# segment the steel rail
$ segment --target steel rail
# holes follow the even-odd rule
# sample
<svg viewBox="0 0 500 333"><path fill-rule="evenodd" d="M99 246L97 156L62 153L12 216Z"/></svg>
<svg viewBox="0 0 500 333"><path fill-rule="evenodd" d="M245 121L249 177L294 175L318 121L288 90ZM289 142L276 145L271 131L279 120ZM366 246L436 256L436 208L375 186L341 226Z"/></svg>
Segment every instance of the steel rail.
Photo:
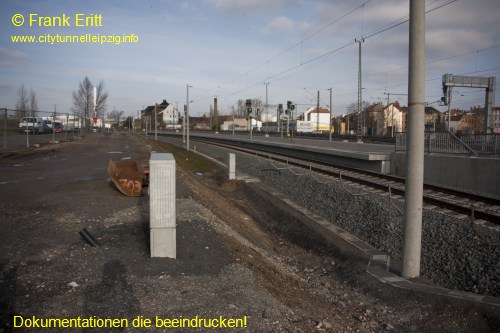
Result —
<svg viewBox="0 0 500 333"><path fill-rule="evenodd" d="M405 193L404 186L404 178L374 172L355 168L337 165L317 159L306 158L296 154L288 154L278 153L275 147L259 145L259 147L248 148L238 145L239 142L231 142L223 143L205 138L193 138L194 141L202 142L254 155L254 156L269 157L269 153L274 153L273 160L304 168L308 168L312 171L325 175L339 178L341 175L343 180L352 182L372 188L398 195L404 197ZM467 199L473 201L466 204L459 202L453 202L437 198L435 194L424 193L423 202L430 205L450 210L457 213L466 215L472 218L485 220L500 225L500 215L487 211L482 207L475 206L473 202L480 202L484 204L495 206L500 206L500 200L471 193L450 189L428 184L424 184L424 190L438 192L442 197L442 194L454 196L460 199ZM337 169L342 171L327 170L318 166L314 166L310 163L314 163L325 167ZM308 162L309 164L302 163L297 161L291 161L289 157L302 161ZM392 184L388 184L387 181L398 183L396 187ZM375 180L366 179L366 176L377 179ZM344 173L346 172L352 173L356 175Z"/></svg>

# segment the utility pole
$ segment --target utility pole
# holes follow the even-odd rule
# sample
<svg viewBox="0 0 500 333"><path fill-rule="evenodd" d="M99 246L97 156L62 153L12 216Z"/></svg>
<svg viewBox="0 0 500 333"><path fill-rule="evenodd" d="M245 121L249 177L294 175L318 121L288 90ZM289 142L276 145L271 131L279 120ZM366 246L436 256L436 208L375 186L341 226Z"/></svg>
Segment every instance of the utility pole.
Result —
<svg viewBox="0 0 500 333"><path fill-rule="evenodd" d="M278 132L280 133L280 137L283 138L283 126L282 122L281 115L283 111L283 106L282 104L278 104L277 118L278 124Z"/></svg>
<svg viewBox="0 0 500 333"><path fill-rule="evenodd" d="M358 42L359 47L358 64L358 113L357 136L357 142L362 144L363 130L362 103L362 66L361 55L362 57L361 48L361 43L364 42L364 38L360 40L356 40L354 41Z"/></svg>
<svg viewBox="0 0 500 333"><path fill-rule="evenodd" d="M64 138L66 142L67 139L67 137L69 122L69 115L70 114L66 113L66 123L65 130L65 134Z"/></svg>
<svg viewBox="0 0 500 333"><path fill-rule="evenodd" d="M218 112L218 101L216 96L214 99L214 112L213 110L214 120L213 120L215 127L215 132L217 133L219 131Z"/></svg>
<svg viewBox="0 0 500 333"><path fill-rule="evenodd" d="M448 98L447 102L448 110L447 109L448 115L448 132L450 132L451 128L451 106L452 90L452 86L449 86L448 89Z"/></svg>
<svg viewBox="0 0 500 333"><path fill-rule="evenodd" d="M317 96L317 124L316 129L317 133L319 132L320 124L319 120L320 104L320 92L318 89Z"/></svg>
<svg viewBox="0 0 500 333"><path fill-rule="evenodd" d="M4 118L3 135L3 148L6 149L7 147L6 139L7 121L8 117L7 112L7 108L4 108Z"/></svg>
<svg viewBox="0 0 500 333"><path fill-rule="evenodd" d="M186 149L188 152L190 148L189 145L189 104L189 84L186 84Z"/></svg>
<svg viewBox="0 0 500 333"><path fill-rule="evenodd" d="M183 143L187 142L186 141L186 106L185 104L183 109L184 113L183 119L182 123L183 137Z"/></svg>
<svg viewBox="0 0 500 333"><path fill-rule="evenodd" d="M52 134L53 139L51 140L55 141L55 125L56 109L56 104L54 104L54 110L52 122L52 132L53 136Z"/></svg>
<svg viewBox="0 0 500 333"><path fill-rule="evenodd" d="M214 112L213 107L214 106L210 105L209 118L209 125L210 131L214 129L213 122L214 116Z"/></svg>
<svg viewBox="0 0 500 333"><path fill-rule="evenodd" d="M330 107L329 124L329 140L331 143L332 139L332 108L333 110L332 101L332 88L327 89L330 91Z"/></svg>
<svg viewBox="0 0 500 333"><path fill-rule="evenodd" d="M406 278L415 278L420 276L422 224L424 157L424 138L425 82L425 0L410 0L409 39L409 54L408 93L409 97L408 104L408 141L406 169L404 225L403 258L402 276Z"/></svg>
<svg viewBox="0 0 500 333"><path fill-rule="evenodd" d="M269 82L264 82L264 83L266 87L266 98L265 105L266 123L266 134L268 134L269 130L269 121L268 104L268 88Z"/></svg>

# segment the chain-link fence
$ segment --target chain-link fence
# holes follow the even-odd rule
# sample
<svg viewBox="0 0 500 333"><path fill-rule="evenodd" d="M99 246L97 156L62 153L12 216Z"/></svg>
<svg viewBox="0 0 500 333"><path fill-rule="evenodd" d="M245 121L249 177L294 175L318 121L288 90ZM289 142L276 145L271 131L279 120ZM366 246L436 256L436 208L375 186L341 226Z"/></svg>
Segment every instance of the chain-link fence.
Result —
<svg viewBox="0 0 500 333"><path fill-rule="evenodd" d="M2 141L0 147L4 150L17 149L29 147L38 144L47 143L51 141L59 141L72 139L76 136L81 135L85 129L83 118L73 115L74 114L40 111L23 112L18 110L0 108L0 130L2 137Z"/></svg>

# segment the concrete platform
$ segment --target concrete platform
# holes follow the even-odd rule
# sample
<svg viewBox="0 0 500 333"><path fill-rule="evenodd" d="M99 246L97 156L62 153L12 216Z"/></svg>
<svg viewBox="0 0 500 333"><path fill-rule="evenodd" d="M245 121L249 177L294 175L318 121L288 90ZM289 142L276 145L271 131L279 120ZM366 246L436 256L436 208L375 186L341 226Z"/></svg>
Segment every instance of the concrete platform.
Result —
<svg viewBox="0 0 500 333"><path fill-rule="evenodd" d="M270 152L295 154L299 153L303 156L316 159L320 156L322 160L333 163L350 167L358 168L381 173L389 173L391 154L394 150L393 145L373 144L346 142L304 139L272 137L255 137L251 139L247 136L243 135L216 134L206 133L191 133L190 136L193 141L197 138L218 142L229 142L236 143L240 146L249 148L254 147L264 148ZM175 136L179 136L183 133L171 133L162 133L162 135Z"/></svg>
<svg viewBox="0 0 500 333"><path fill-rule="evenodd" d="M193 140L200 138L212 140L218 142L237 142L240 146L250 148L254 146L263 147L271 151L294 154L299 152L307 157L314 158L320 156L325 161L345 166L398 176L405 177L406 165L406 152L395 152L395 146L387 144L380 144L322 140L272 137L257 136L250 139L247 134L241 135L202 133L191 133ZM500 199L500 172L500 156L484 156L474 157L461 155L443 154L424 154L424 183L456 189ZM178 136L183 134L170 132L161 134Z"/></svg>

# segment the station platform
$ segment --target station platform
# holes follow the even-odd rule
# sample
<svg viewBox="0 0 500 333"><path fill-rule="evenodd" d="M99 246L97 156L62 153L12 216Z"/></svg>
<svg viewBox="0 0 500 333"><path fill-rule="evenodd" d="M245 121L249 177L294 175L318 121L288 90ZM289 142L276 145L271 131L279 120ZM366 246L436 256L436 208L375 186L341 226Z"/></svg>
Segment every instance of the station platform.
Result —
<svg viewBox="0 0 500 333"><path fill-rule="evenodd" d="M402 177L406 177L406 152L396 151L394 145L387 144L364 143L298 138L289 138L272 136L266 137L261 135L250 138L248 133L242 134L195 132L191 132L189 137L193 140L199 139L208 139L221 142L228 141L237 142L243 147L260 146L273 147L275 150L292 154L298 151L302 154L306 152L312 159L320 153L323 157L327 156L327 161L336 164L386 174ZM456 189L500 199L500 172L500 156L476 156L435 153L429 154L425 153L424 158L424 183ZM167 135L182 136L182 132L167 132L160 135Z"/></svg>
<svg viewBox="0 0 500 333"><path fill-rule="evenodd" d="M386 144L374 144L340 141L316 140L312 139L279 137L271 136L267 137L259 135L251 138L246 134L218 134L202 132L193 132L189 134L192 140L201 139L208 139L214 141L225 142L223 141L237 142L241 146L249 147L254 146L261 146L272 147L277 151L291 153L299 151L303 154L307 152L309 157L313 158L320 154L329 162L341 165L382 173L390 173L390 167L391 153L394 152L394 146ZM167 132L160 135L182 135L182 133L177 133Z"/></svg>

